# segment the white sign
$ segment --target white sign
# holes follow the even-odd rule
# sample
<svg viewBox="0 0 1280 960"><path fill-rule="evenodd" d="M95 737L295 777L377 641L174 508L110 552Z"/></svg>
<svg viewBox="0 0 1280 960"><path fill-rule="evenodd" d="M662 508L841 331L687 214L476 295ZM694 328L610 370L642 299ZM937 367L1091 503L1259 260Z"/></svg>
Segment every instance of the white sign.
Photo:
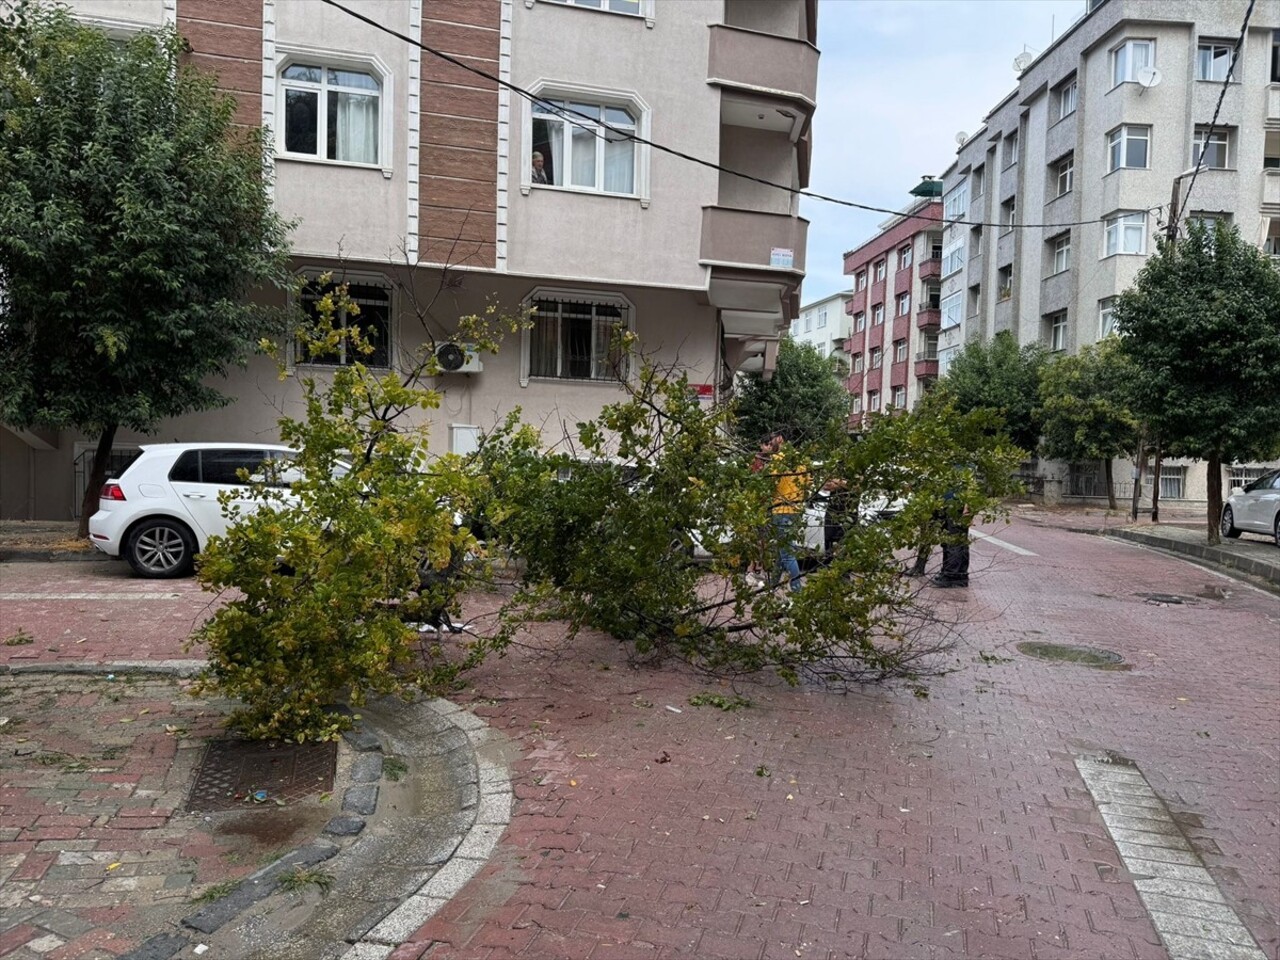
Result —
<svg viewBox="0 0 1280 960"><path fill-rule="evenodd" d="M770 258L770 267L792 268L794 264L794 250L790 248L772 248Z"/></svg>

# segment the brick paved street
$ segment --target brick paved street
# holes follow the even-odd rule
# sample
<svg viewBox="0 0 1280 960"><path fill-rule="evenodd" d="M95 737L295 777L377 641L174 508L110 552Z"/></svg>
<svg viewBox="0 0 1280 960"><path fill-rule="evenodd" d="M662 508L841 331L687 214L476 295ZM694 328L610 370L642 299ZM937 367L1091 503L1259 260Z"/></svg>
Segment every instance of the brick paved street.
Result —
<svg viewBox="0 0 1280 960"><path fill-rule="evenodd" d="M771 685L740 687L752 706L732 713L688 703L698 691L730 691L677 668L631 669L606 638L580 636L571 655L553 650L556 625L539 625L527 648L485 666L460 700L519 745L514 818L490 865L392 956L396 958L832 957L1161 958L1167 956L1074 760L1110 751L1134 761L1172 813L1238 916L1271 958L1280 941L1280 600L1186 563L1129 545L1019 522L987 531L1031 557L983 539L975 542L973 587L939 594L940 604L968 624L955 674L935 682L929 700L877 688L849 696ZM11 565L0 569L0 594L173 591L177 598L145 600L0 600L0 635L24 626L37 642L0 649L0 660L183 659L182 637L207 603L190 581L161 584L128 579L117 564ZM6 847L4 901L40 894L61 848L29 831L111 829L37 820L80 815L65 798L37 796L25 781L19 799L5 787L4 826ZM1108 672L1031 659L1012 649L1023 640L1054 640L1102 647L1122 654L1132 669ZM150 712L128 725L163 760L165 713L193 708L147 695ZM34 956L39 932L24 921L0 933L0 955ZM240 869L218 850L209 849L210 873ZM119 954L119 943L86 943L83 957ZM77 757L91 748L53 742L41 748ZM1151 602L1144 594L1179 594L1182 604ZM7 734L3 783L15 781ZM132 639L129 616L141 618L140 641ZM50 764L44 777L75 773Z"/></svg>

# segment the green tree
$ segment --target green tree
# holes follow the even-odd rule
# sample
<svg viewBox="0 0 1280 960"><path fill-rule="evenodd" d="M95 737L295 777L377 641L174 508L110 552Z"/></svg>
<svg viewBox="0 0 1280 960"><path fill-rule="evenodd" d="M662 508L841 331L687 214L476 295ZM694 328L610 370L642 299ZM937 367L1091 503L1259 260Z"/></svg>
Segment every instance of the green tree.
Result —
<svg viewBox="0 0 1280 960"><path fill-rule="evenodd" d="M756 373L746 375L738 395L734 430L741 439L753 446L779 431L793 443L822 437L835 423L844 426L849 413L850 397L840 374L838 362L822 355L816 347L787 338L780 343L776 369L769 380Z"/></svg>
<svg viewBox="0 0 1280 960"><path fill-rule="evenodd" d="M1046 457L1073 462L1103 460L1110 508L1117 509L1112 472L1112 459L1133 452L1138 441L1138 422L1128 405L1128 392L1133 372L1115 337L1108 337L1099 343L1083 347L1078 354L1051 361L1042 368L1039 390L1040 405L1037 414L1042 426L1041 450Z"/></svg>
<svg viewBox="0 0 1280 960"><path fill-rule="evenodd" d="M1220 221L1213 228L1188 220L1186 236L1173 242L1159 240L1157 253L1147 261L1133 286L1116 299L1115 320L1124 354L1133 362L1134 408L1161 439L1165 454L1207 461L1207 536L1210 543L1219 543L1223 465L1242 460L1267 459L1280 453L1280 421L1274 400L1280 393L1280 274L1262 252L1243 240L1236 229Z"/></svg>
<svg viewBox="0 0 1280 960"><path fill-rule="evenodd" d="M1019 348L1011 332L1001 331L988 341L971 340L952 361L945 376L938 381L939 399L950 401L961 412L987 410L999 416L1008 435L1015 445L1029 451L1037 449L1041 428L1037 413L1040 372L1048 357L1044 347L1036 342Z"/></svg>
<svg viewBox="0 0 1280 960"><path fill-rule="evenodd" d="M229 402L208 380L247 358L264 327L265 312L246 302L251 287L285 279L287 227L272 210L264 171L269 156L261 131L236 128L233 99L216 92L213 79L182 63L183 40L171 29L137 35L122 43L74 20L65 10L23 1L0 13L0 289L0 418L14 426L77 429L98 439L81 514L82 535L93 512L111 445L119 427L150 432L165 418Z"/></svg>

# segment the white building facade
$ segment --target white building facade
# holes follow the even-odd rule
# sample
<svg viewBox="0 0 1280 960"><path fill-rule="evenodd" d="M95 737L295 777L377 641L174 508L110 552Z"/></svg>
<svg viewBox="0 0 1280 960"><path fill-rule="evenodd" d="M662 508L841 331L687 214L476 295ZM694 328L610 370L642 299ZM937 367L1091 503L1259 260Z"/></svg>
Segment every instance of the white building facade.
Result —
<svg viewBox="0 0 1280 960"><path fill-rule="evenodd" d="M444 393L441 409L430 414L432 450L464 452L516 406L549 443L620 395L609 339L619 326L636 332L642 352L685 370L702 395L718 396L741 370L771 370L779 338L798 314L807 225L792 194L671 155L643 140L792 188L807 186L817 77L816 0L535 0L346 0L345 5L393 32L386 32L314 0L70 0L73 14L119 33L173 23L190 44L190 58L237 98L240 122L268 127L275 139L274 198L280 214L299 223L291 239L298 273L346 278L380 346L369 363L399 370L420 344L453 336L459 319L497 303L504 311L537 308L533 328L434 385ZM0 518L69 518L77 510L93 439L68 432L17 431L0 426ZM273 441L280 412L298 412L298 377L346 361L338 356L325 365L296 361L284 382L263 358L218 384L235 403L162 423L154 440ZM531 98L445 61L392 33L405 35L527 92ZM149 438L122 432L115 441L122 457Z"/></svg>
<svg viewBox="0 0 1280 960"><path fill-rule="evenodd" d="M838 293L824 299L802 306L798 315L790 324L790 336L794 341L814 346L826 358L838 353L838 345L849 336L851 318L846 313L845 307L852 297L852 293Z"/></svg>
<svg viewBox="0 0 1280 960"><path fill-rule="evenodd" d="M1093 0L1087 13L1021 72L1017 88L989 113L978 131L966 137L944 179L944 218L965 221L948 225L943 233L942 322L938 343L940 374L967 340L1010 330L1021 344L1040 342L1053 352L1073 352L1110 334L1112 299L1132 284L1165 223L1173 180L1196 164L1203 149L1206 157L1182 217L1231 220L1249 241L1280 257L1280 4L1257 4L1214 131L1209 130L1248 0ZM1164 465L1161 494L1171 499L1199 500L1205 496L1203 464L1172 460ZM1098 465L1041 464L1066 496L1105 496ZM1232 478L1247 477L1265 467L1238 464Z"/></svg>

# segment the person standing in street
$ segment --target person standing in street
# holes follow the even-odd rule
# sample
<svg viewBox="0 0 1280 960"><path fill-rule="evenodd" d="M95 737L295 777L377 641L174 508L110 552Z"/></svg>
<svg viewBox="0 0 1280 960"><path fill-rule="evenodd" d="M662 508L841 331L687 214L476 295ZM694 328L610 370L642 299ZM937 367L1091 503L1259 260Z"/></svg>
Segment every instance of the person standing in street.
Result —
<svg viewBox="0 0 1280 960"><path fill-rule="evenodd" d="M765 447L770 456L770 473L775 482L774 496L771 506L771 520L775 542L776 562L769 584L770 588L776 588L785 574L791 593L801 589L801 574L794 544L797 522L802 519L808 483L808 471L803 465L788 464L789 458L783 450L784 440L781 434L775 434Z"/></svg>
<svg viewBox="0 0 1280 960"><path fill-rule="evenodd" d="M946 588L968 587L970 557L969 534L970 518L968 508L955 489L951 489L945 494L940 518L943 534L942 551L943 555L941 571L931 580L935 586Z"/></svg>

